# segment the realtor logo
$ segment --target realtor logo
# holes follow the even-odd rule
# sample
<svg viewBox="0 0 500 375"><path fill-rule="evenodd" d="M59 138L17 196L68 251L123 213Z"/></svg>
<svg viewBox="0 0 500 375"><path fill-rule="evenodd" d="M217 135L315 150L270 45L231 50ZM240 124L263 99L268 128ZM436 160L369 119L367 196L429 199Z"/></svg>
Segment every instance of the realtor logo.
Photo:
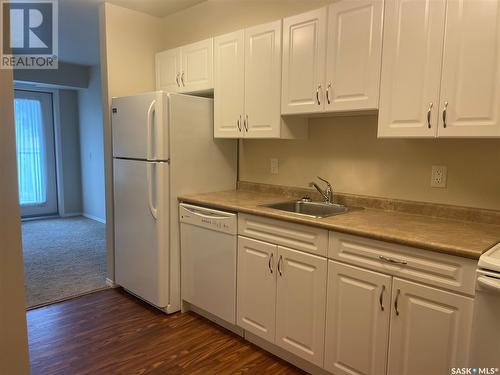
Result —
<svg viewBox="0 0 500 375"><path fill-rule="evenodd" d="M57 0L0 0L0 8L2 29L0 67L5 69L57 69L58 65L58 25Z"/></svg>

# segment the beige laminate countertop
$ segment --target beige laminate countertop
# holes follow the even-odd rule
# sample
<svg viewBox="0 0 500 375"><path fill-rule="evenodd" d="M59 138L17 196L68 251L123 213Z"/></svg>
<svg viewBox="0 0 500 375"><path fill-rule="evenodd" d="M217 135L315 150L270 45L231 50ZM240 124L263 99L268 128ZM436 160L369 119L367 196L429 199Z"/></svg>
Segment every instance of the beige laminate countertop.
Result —
<svg viewBox="0 0 500 375"><path fill-rule="evenodd" d="M500 225L460 221L428 216L366 208L361 210L354 210L344 214L325 218L314 218L260 206L266 204L291 200L291 198L273 193L242 190L233 190L210 193L186 195L179 196L179 201L218 209L259 215L304 224L311 225L327 229L405 245L438 252L475 259L479 258L482 253L500 242Z"/></svg>

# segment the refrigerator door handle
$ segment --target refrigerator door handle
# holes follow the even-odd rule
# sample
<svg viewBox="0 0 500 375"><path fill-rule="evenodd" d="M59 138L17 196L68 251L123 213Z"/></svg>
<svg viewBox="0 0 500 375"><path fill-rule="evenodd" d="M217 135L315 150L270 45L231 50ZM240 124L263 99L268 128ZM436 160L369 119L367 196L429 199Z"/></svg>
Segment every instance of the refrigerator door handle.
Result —
<svg viewBox="0 0 500 375"><path fill-rule="evenodd" d="M147 166L147 174L148 196L148 204L150 212L152 216L155 220L158 220L158 213L153 201L153 196L154 194L153 187L156 187L156 167L155 163L149 163L148 161ZM153 173L153 168L155 168L155 170ZM153 175L154 172L154 177Z"/></svg>
<svg viewBox="0 0 500 375"><path fill-rule="evenodd" d="M156 138L153 133L156 127L155 126L155 121L154 117L156 110L156 100L153 100L150 105L148 109L147 116L147 123L148 121L147 128L147 158L148 160L152 160L154 159L153 150L153 138Z"/></svg>

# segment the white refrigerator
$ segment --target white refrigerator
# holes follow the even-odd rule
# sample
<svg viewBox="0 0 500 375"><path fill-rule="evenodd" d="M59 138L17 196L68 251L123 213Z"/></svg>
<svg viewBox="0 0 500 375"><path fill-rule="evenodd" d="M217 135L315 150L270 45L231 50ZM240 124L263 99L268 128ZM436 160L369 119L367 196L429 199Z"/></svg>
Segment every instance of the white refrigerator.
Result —
<svg viewBox="0 0 500 375"><path fill-rule="evenodd" d="M131 293L168 313L180 311L180 256L178 206L177 197L182 194L234 189L236 184L237 156L237 145L235 140L213 139L213 99L169 93L159 91L112 99L114 227L115 282Z"/></svg>

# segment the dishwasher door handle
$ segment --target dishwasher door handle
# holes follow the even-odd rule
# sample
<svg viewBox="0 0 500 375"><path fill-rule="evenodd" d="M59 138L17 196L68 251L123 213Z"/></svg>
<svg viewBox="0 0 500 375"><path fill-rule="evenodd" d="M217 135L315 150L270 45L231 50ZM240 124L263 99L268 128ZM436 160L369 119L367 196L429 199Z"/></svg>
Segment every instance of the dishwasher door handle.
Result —
<svg viewBox="0 0 500 375"><path fill-rule="evenodd" d="M496 290L499 294L500 292L500 279L497 279L485 276L479 276L477 280L479 284L480 285L490 290Z"/></svg>
<svg viewBox="0 0 500 375"><path fill-rule="evenodd" d="M197 216L209 219L228 219L232 218L230 216L226 216L212 215L213 214L207 215L202 213L198 211L190 209L186 207L181 207L190 213Z"/></svg>

